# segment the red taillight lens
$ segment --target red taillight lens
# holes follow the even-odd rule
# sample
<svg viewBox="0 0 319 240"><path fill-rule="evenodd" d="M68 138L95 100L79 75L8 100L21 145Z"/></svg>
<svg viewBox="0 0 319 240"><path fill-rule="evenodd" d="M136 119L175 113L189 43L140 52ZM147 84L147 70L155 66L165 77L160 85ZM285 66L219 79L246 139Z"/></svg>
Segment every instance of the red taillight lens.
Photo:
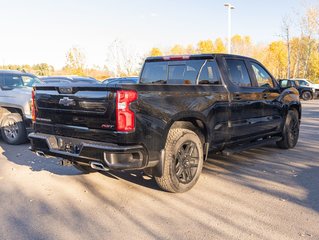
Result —
<svg viewBox="0 0 319 240"><path fill-rule="evenodd" d="M138 96L136 91L132 90L118 90L116 94L116 129L117 131L126 132L133 131L135 128L135 116L134 112L130 110L130 103L136 101Z"/></svg>
<svg viewBox="0 0 319 240"><path fill-rule="evenodd" d="M35 90L32 90L32 94L31 105L31 109L32 121L35 122L36 120L37 111L35 103Z"/></svg>

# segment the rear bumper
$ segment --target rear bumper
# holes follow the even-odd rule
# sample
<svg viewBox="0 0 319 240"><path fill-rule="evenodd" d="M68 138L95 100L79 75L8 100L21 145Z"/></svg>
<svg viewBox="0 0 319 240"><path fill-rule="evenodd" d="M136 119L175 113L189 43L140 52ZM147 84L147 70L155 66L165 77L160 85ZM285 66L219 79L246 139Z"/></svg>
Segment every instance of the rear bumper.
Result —
<svg viewBox="0 0 319 240"><path fill-rule="evenodd" d="M38 133L30 133L29 138L31 142L31 151L38 152L42 152L46 155L56 157L60 157L81 164L90 165L91 162L100 162L106 167L113 170L125 170L142 169L146 167L148 162L148 157L147 150L142 145L124 146L81 139L72 138Z"/></svg>
<svg viewBox="0 0 319 240"><path fill-rule="evenodd" d="M27 133L28 134L32 132L33 132L32 120L28 118L24 118L24 122Z"/></svg>

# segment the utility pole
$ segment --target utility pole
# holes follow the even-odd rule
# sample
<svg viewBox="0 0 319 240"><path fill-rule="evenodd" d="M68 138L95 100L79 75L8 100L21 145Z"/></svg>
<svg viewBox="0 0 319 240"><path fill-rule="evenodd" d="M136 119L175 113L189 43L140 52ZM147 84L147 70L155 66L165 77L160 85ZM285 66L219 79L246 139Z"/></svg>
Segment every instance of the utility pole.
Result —
<svg viewBox="0 0 319 240"><path fill-rule="evenodd" d="M228 52L230 55L231 51L231 10L235 9L235 7L229 3L225 3L224 6L227 7L228 11Z"/></svg>

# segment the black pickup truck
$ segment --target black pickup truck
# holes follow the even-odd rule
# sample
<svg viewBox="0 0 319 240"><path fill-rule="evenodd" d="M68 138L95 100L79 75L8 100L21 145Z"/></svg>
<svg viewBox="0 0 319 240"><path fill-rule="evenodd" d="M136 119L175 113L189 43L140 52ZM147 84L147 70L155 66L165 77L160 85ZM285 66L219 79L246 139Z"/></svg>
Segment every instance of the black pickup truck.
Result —
<svg viewBox="0 0 319 240"><path fill-rule="evenodd" d="M298 91L294 88L282 89L269 72L256 60L241 56L221 54L207 54L201 55L156 57L146 58L138 84L124 85L80 85L38 86L34 88L33 107L34 132L29 135L32 144L31 150L42 156L54 156L66 159L77 167L87 171L96 170L124 170L143 169L147 174L151 174L162 189L172 192L183 192L192 188L197 181L209 151L229 155L250 148L276 142L279 147L284 149L293 148L298 142L301 111Z"/></svg>

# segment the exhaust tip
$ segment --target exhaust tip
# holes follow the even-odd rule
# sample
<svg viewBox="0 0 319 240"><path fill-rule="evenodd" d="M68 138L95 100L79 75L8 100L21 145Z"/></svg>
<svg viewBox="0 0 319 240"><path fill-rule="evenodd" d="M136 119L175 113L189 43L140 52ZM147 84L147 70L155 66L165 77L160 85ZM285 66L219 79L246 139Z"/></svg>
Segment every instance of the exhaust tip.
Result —
<svg viewBox="0 0 319 240"><path fill-rule="evenodd" d="M96 162L91 162L90 164L91 168L99 171L109 171L109 168L105 167L102 163Z"/></svg>
<svg viewBox="0 0 319 240"><path fill-rule="evenodd" d="M46 154L45 156L44 152L40 151L36 151L36 155L40 157L46 157Z"/></svg>

